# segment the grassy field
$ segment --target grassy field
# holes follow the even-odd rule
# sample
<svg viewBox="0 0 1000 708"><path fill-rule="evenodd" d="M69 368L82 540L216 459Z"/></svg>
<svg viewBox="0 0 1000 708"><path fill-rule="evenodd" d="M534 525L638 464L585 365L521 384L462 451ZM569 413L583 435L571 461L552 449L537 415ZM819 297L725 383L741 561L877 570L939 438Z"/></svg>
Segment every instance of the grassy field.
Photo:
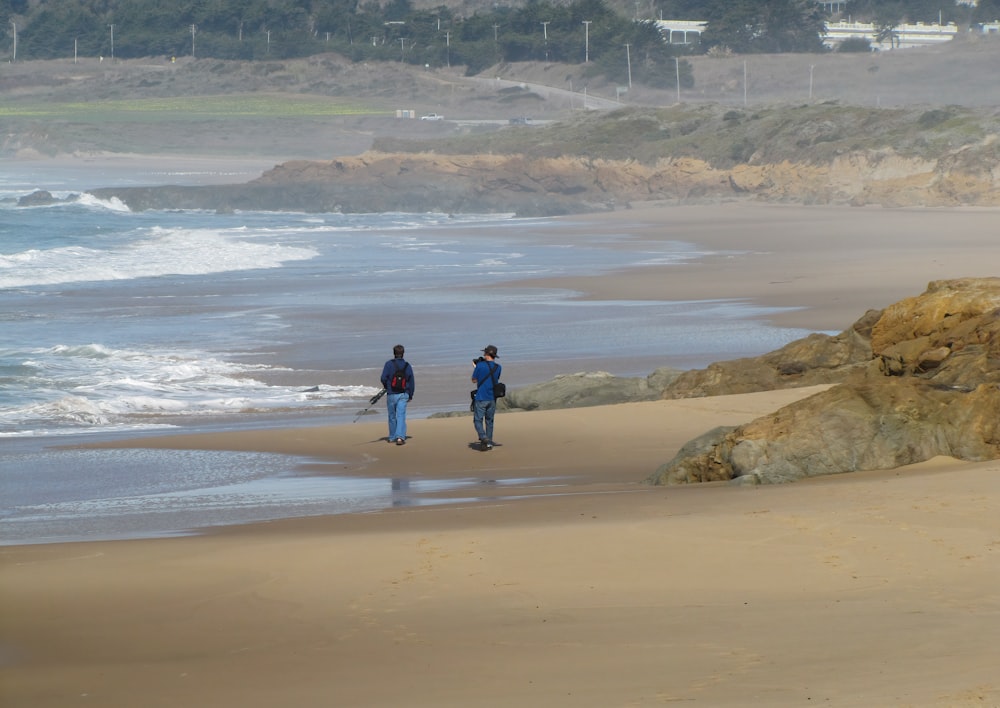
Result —
<svg viewBox="0 0 1000 708"><path fill-rule="evenodd" d="M46 118L58 120L91 121L154 121L167 122L193 120L208 118L272 118L281 119L301 117L338 116L391 115L391 111L364 102L301 94L297 95L254 93L207 96L184 96L152 98L117 99L97 101L53 101L0 106L0 116L7 118Z"/></svg>

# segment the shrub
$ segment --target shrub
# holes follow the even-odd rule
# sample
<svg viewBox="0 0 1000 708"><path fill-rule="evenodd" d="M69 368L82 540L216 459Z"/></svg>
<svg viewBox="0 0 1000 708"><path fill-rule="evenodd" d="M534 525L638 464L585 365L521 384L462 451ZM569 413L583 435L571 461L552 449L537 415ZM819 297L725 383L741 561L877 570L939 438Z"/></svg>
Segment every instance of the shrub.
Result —
<svg viewBox="0 0 1000 708"><path fill-rule="evenodd" d="M926 129L932 128L948 120L952 117L952 113L948 110L936 109L925 111L918 119L919 128Z"/></svg>
<svg viewBox="0 0 1000 708"><path fill-rule="evenodd" d="M836 50L840 53L870 53L872 48L869 40L861 37L852 37L842 41Z"/></svg>

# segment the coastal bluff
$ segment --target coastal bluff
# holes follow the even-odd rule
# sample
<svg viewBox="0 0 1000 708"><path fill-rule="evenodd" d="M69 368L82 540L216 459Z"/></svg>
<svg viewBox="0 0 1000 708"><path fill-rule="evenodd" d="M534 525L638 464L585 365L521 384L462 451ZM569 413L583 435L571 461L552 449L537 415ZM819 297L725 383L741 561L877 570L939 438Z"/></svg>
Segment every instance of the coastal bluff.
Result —
<svg viewBox="0 0 1000 708"><path fill-rule="evenodd" d="M881 110L822 104L737 110L714 105L592 111L547 125L422 139L381 136L362 154L319 159L285 161L244 184L99 188L89 191L101 198L117 197L133 210L187 208L192 209L364 213L388 212L499 213L536 217L611 211L645 203L690 204L743 200L777 203L901 207L1000 206L1000 118L991 111L954 108Z"/></svg>
<svg viewBox="0 0 1000 708"><path fill-rule="evenodd" d="M689 442L647 480L656 485L724 481L751 484L780 483L817 475L895 468L944 455L973 462L1000 458L1000 278L972 278L931 282L923 294L900 301L877 313L868 313L848 332L830 340L825 350L835 355L811 377L802 357L786 374L809 384L840 379L828 389L743 425L712 430ZM792 342L781 356L769 355L753 360L718 365L680 376L662 394L667 398L750 390L748 371L782 371L774 365L794 360L786 354L803 346ZM866 356L860 356L864 340L870 342Z"/></svg>
<svg viewBox="0 0 1000 708"><path fill-rule="evenodd" d="M367 152L361 155L321 161L296 160L280 164L249 183L211 186L165 186L100 188L89 191L99 198L118 198L134 211L162 209L258 210L359 213L394 211L461 213L512 213L521 216L549 216L616 210L637 203L660 202L687 204L746 199L780 203L904 206L1000 206L1000 174L988 167L1000 163L1000 142L994 141L973 150L932 160L901 156L890 151L861 151L840 156L827 163L789 162L714 167L709 161L691 157L664 158L650 165L631 160L595 159L580 156L542 157L479 154L453 155Z"/></svg>

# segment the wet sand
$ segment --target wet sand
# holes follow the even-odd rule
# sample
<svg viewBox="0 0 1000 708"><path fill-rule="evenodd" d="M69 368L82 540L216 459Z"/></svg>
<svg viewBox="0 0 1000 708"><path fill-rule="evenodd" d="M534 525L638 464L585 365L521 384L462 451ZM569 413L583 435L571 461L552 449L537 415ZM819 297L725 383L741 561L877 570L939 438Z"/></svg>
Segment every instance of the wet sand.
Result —
<svg viewBox="0 0 1000 708"><path fill-rule="evenodd" d="M1000 515L1000 462L966 463L941 458L907 468L821 478L775 487L745 488L721 485L657 489L641 482L688 440L712 427L748 421L812 391L804 390L499 415L493 452L477 452L470 418L411 420L407 446L386 445L382 418L353 425L158 438L133 445L291 452L342 461L344 474L399 478L470 478L484 482L479 500L437 507L401 507L377 513L300 519L221 529L190 538L0 548L0 684L5 708L73 705L230 706L647 706L679 703L709 706L1000 706ZM804 225L769 232L755 226L757 206L718 212L733 221L732 239L704 234L704 247L757 255L716 255L691 268L650 267L639 273L558 281L598 297L735 297L804 308L784 316L816 329L843 330L870 308L920 293L930 279L983 275L998 262L997 211L931 212L848 211L844 222L802 209ZM697 219L683 208L573 218L595 229L613 218L641 219L650 236L683 218Z"/></svg>
<svg viewBox="0 0 1000 708"><path fill-rule="evenodd" d="M543 284L577 289L594 298L700 300L738 297L766 307L799 308L769 317L777 325L838 332L850 326L869 309L881 309L904 298L919 295L931 280L996 275L1000 254L1000 210L985 208L944 209L782 205L747 203L726 204L671 207L641 207L627 211L589 215L581 228L629 232L641 239L667 238L692 242L712 254L701 260L680 265L633 269L616 277L580 277L544 280Z"/></svg>

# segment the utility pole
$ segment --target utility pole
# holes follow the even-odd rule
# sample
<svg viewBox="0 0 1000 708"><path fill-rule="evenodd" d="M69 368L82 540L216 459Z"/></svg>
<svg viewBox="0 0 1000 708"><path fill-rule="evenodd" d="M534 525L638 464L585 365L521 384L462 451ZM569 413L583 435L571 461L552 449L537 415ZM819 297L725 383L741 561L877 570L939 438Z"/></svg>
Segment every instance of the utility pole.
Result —
<svg viewBox="0 0 1000 708"><path fill-rule="evenodd" d="M445 30L446 38L446 63L449 68L450 66L450 30Z"/></svg>
<svg viewBox="0 0 1000 708"><path fill-rule="evenodd" d="M547 26L551 21L545 21L540 23L543 27L545 59L547 63L549 57L548 53L547 38Z"/></svg>
<svg viewBox="0 0 1000 708"><path fill-rule="evenodd" d="M494 38L495 44L498 40L498 31L499 25L494 23L493 27L494 31Z"/></svg>
<svg viewBox="0 0 1000 708"><path fill-rule="evenodd" d="M628 86L631 91L632 85L631 65L630 58L630 46L627 42L625 45L627 58L628 80Z"/></svg>
<svg viewBox="0 0 1000 708"><path fill-rule="evenodd" d="M111 24L110 27L111 49L110 57L113 63L114 59L114 24Z"/></svg>
<svg viewBox="0 0 1000 708"><path fill-rule="evenodd" d="M589 63L589 26L593 21L581 21L585 26L585 63Z"/></svg>
<svg viewBox="0 0 1000 708"><path fill-rule="evenodd" d="M675 65L675 73L677 104L681 103L680 88L679 61L679 57L674 57Z"/></svg>
<svg viewBox="0 0 1000 708"><path fill-rule="evenodd" d="M744 100L743 102L745 107L747 104L747 96L748 92L747 83L747 63L745 60L743 63L744 82L743 80L744 86Z"/></svg>
<svg viewBox="0 0 1000 708"><path fill-rule="evenodd" d="M195 56L195 43L196 25L192 23L190 27L191 33L191 42L192 46L191 55L193 59Z"/></svg>
<svg viewBox="0 0 1000 708"><path fill-rule="evenodd" d="M401 63L403 63L405 57L404 56L404 48L405 38L400 38L401 46Z"/></svg>
<svg viewBox="0 0 1000 708"><path fill-rule="evenodd" d="M16 23L11 19L11 23L13 27L13 38L12 59L12 63L16 63L17 39L17 30Z"/></svg>
<svg viewBox="0 0 1000 708"><path fill-rule="evenodd" d="M266 54L269 54L270 38L271 31L269 30L270 29L266 30Z"/></svg>
<svg viewBox="0 0 1000 708"><path fill-rule="evenodd" d="M812 100L813 96L813 75L814 65L810 63L809 72L809 99Z"/></svg>

